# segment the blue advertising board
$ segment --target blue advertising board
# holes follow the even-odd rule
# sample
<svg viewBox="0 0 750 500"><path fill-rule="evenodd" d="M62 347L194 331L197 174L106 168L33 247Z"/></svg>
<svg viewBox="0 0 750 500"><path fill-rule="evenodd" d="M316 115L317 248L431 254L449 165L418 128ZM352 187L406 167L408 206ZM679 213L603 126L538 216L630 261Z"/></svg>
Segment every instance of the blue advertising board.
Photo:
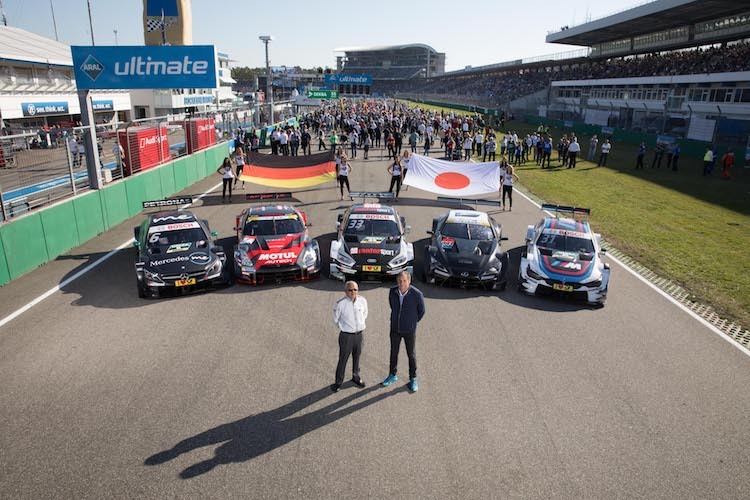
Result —
<svg viewBox="0 0 750 500"><path fill-rule="evenodd" d="M69 112L68 101L60 101L58 102L22 102L21 104L23 116L27 117L51 115L68 114Z"/></svg>
<svg viewBox="0 0 750 500"><path fill-rule="evenodd" d="M174 17L178 16L178 9L177 0L146 0L146 15L149 17L160 17L162 14L162 10L165 17Z"/></svg>
<svg viewBox="0 0 750 500"><path fill-rule="evenodd" d="M213 103L215 99L214 95L207 94L202 95L194 96L188 96L184 97L184 102L185 106L191 106L201 104L206 104Z"/></svg>
<svg viewBox="0 0 750 500"><path fill-rule="evenodd" d="M77 89L147 89L170 88L216 88L217 82L215 46L71 46Z"/></svg>
<svg viewBox="0 0 750 500"><path fill-rule="evenodd" d="M93 111L114 111L114 105L113 100L93 100L92 103L93 107Z"/></svg>
<svg viewBox="0 0 750 500"><path fill-rule="evenodd" d="M372 76L363 74L364 75L347 75L329 74L325 74L325 83L328 85L351 84L360 85L372 85Z"/></svg>

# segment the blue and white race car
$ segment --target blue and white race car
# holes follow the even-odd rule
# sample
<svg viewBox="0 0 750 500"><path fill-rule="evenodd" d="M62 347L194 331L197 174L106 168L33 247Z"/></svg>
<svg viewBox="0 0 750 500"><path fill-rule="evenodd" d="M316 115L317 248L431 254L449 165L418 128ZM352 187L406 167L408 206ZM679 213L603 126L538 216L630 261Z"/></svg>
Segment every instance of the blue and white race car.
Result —
<svg viewBox="0 0 750 500"><path fill-rule="evenodd" d="M555 217L545 217L533 226L528 226L526 238L526 251L522 254L519 268L518 289L528 294L560 294L582 300L594 305L603 306L607 296L610 273L610 266L602 261L602 256L606 251L600 245L601 236L591 230L588 221L556 217L559 212L571 213L574 217L581 214L590 214L590 210L586 209L553 205L543 205L542 209L556 213Z"/></svg>

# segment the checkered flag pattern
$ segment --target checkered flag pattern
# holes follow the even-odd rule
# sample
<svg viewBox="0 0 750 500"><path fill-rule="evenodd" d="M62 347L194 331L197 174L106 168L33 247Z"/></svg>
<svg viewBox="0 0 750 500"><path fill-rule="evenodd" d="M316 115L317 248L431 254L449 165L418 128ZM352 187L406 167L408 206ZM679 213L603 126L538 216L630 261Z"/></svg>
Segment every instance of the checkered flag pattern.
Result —
<svg viewBox="0 0 750 500"><path fill-rule="evenodd" d="M162 22L161 18L154 18L152 19L147 19L146 24L147 31L149 32L158 30L162 28Z"/></svg>

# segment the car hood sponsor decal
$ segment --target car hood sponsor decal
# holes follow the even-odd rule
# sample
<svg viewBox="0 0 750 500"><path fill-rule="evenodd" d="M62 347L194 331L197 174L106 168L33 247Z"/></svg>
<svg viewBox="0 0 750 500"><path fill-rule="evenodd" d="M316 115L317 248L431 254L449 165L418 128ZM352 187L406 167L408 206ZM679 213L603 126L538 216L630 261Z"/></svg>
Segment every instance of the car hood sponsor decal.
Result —
<svg viewBox="0 0 750 500"><path fill-rule="evenodd" d="M307 242L307 237L305 233L297 233L293 234L269 236L260 236L256 237L256 241L260 246L253 244L247 254L250 259L255 263L256 267L261 267L265 265L292 265L296 263L300 253L305 247ZM299 240L299 244L295 243Z"/></svg>
<svg viewBox="0 0 750 500"><path fill-rule="evenodd" d="M168 274L186 272L193 272L205 269L208 264L214 260L214 257L205 252L194 252L188 255L178 255L162 258L153 258L149 259L148 264L150 270Z"/></svg>
<svg viewBox="0 0 750 500"><path fill-rule="evenodd" d="M360 242L361 244L372 245L379 245L385 241L387 237L381 236L366 236L361 238Z"/></svg>
<svg viewBox="0 0 750 500"><path fill-rule="evenodd" d="M541 265L541 269L553 279L563 280L577 282L589 277L594 267L594 259L582 259L580 254L572 252L555 251L550 254L538 251L539 261Z"/></svg>
<svg viewBox="0 0 750 500"><path fill-rule="evenodd" d="M192 245L193 244L189 242L187 243L183 243L170 245L167 249L166 252L167 254L172 253L178 253L183 252L189 250Z"/></svg>

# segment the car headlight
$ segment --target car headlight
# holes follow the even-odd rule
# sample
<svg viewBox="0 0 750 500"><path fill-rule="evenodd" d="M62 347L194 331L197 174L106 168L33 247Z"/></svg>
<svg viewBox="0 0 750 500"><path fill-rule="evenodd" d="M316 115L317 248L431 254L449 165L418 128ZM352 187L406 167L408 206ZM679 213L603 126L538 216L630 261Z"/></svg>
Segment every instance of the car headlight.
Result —
<svg viewBox="0 0 750 500"><path fill-rule="evenodd" d="M588 283L584 283L584 286L592 288L597 288L601 286L603 280L599 279Z"/></svg>
<svg viewBox="0 0 750 500"><path fill-rule="evenodd" d="M532 270L531 266L528 266L526 270L526 274L531 278L535 279L536 280L540 280L544 279L544 277Z"/></svg>
<svg viewBox="0 0 750 500"><path fill-rule="evenodd" d="M404 253L403 255L399 255L394 258L389 262L388 266L392 268L394 268L402 266L408 261L407 257Z"/></svg>
<svg viewBox="0 0 750 500"><path fill-rule="evenodd" d="M343 246L339 248L339 250L336 259L341 263L349 267L355 266L355 260L349 255L345 252Z"/></svg>
<svg viewBox="0 0 750 500"><path fill-rule="evenodd" d="M308 245L303 251L300 256L299 262L300 262L302 266L307 267L313 266L317 260L317 256L316 247L312 245Z"/></svg>
<svg viewBox="0 0 750 500"><path fill-rule="evenodd" d="M207 265L206 270L206 278L208 279L213 278L217 276L221 273L222 267L222 262L218 259L213 263Z"/></svg>
<svg viewBox="0 0 750 500"><path fill-rule="evenodd" d="M159 283L163 283L163 281L158 274L159 273L153 273L145 269L144 270L144 276L146 280L146 281L151 282Z"/></svg>

